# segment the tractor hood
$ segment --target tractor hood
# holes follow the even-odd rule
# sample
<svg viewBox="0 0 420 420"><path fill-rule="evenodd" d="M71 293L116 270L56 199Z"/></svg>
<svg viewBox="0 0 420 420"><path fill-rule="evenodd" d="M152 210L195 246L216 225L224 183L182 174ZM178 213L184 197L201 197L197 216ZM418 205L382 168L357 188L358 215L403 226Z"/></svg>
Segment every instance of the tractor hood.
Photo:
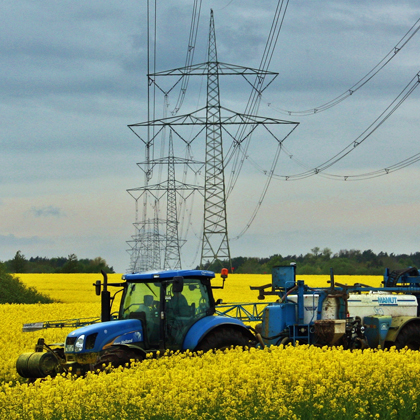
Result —
<svg viewBox="0 0 420 420"><path fill-rule="evenodd" d="M94 324L83 327L73 331L67 336L65 344L65 354L72 354L97 353L106 348L112 345L137 344L143 341L143 330L141 322L136 319L130 319L128 320L118 320Z"/></svg>

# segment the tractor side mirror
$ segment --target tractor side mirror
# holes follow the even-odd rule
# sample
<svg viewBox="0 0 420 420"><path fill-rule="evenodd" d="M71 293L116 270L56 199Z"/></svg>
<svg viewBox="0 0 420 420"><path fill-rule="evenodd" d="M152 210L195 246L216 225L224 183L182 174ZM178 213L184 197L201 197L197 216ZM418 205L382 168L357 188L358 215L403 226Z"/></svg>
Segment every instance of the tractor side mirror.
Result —
<svg viewBox="0 0 420 420"><path fill-rule="evenodd" d="M174 277L173 282L173 293L180 293L183 291L184 281L183 277L179 276L178 277Z"/></svg>
<svg viewBox="0 0 420 420"><path fill-rule="evenodd" d="M101 293L101 282L102 281L98 280L94 283L95 288L95 292L98 297Z"/></svg>

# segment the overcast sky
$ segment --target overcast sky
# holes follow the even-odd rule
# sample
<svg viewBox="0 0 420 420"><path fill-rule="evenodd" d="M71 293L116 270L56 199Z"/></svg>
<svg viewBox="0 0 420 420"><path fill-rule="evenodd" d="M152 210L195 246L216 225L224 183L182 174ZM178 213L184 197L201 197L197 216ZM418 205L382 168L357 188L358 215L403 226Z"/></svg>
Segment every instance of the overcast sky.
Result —
<svg viewBox="0 0 420 420"><path fill-rule="evenodd" d="M347 91L388 54L420 17L420 4L416 1L362 1L338 0L330 1L290 0L273 58L269 70L280 74L264 92L258 114L301 123L286 141L267 195L251 227L238 239L234 239L246 225L259 199L274 150L272 140L257 135L236 186L228 201L228 221L232 255L265 257L278 253L284 255L306 253L312 248L353 249L406 253L419 252L420 163L382 177L352 183L352 176L386 168L420 152L420 89L413 92L390 118L357 148L325 172L342 177L335 180L318 175L298 181L284 181L282 175L289 176L320 165L350 144L381 114L420 70L419 33L368 83L340 104L326 111L305 116L283 114L280 110L298 111L316 108ZM19 249L27 258L65 256L74 253L80 258L102 257L120 273L129 267L128 241L134 233L135 210L134 199L125 190L143 185L143 174L136 164L144 159L143 144L126 126L147 120L146 1L55 1L4 0L1 7L0 48L1 191L0 196L0 261L11 259ZM258 68L278 1L203 0L194 63L205 62L210 9L214 9L219 61ZM184 66L193 1L167 0L157 4L157 71ZM183 248L183 269L197 265L198 236L201 226L202 206L198 198L194 204L189 241ZM221 104L243 113L249 92L246 82L222 80ZM205 80L190 83L182 113L190 112L205 99ZM178 96L174 94L168 101L173 108Z"/></svg>

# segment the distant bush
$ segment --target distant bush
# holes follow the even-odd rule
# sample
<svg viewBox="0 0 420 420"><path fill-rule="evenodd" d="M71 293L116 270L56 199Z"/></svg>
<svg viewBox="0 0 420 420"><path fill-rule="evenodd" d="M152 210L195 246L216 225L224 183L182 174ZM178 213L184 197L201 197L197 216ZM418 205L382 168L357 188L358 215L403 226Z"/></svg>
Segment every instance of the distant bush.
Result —
<svg viewBox="0 0 420 420"><path fill-rule="evenodd" d="M53 303L54 300L40 293L35 289L31 287L27 287L17 278L8 273L4 263L0 263L0 304L12 303L19 304L49 303Z"/></svg>

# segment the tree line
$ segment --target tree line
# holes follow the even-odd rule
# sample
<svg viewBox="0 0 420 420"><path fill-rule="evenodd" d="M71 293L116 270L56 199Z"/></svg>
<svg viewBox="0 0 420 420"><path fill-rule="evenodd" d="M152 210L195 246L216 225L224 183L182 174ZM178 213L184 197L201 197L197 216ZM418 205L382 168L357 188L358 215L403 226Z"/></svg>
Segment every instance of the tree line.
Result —
<svg viewBox="0 0 420 420"><path fill-rule="evenodd" d="M40 257L30 257L28 260L19 249L13 258L4 262L5 269L10 273L97 273L103 270L108 273L114 273L113 266L109 267L104 259L100 257L97 257L93 259L79 259L75 254L71 254L67 257L58 257L54 258Z"/></svg>
<svg viewBox="0 0 420 420"><path fill-rule="evenodd" d="M305 254L283 256L278 253L266 258L248 257L236 257L232 259L231 273L263 274L266 273L270 274L274 266L290 265L290 263L296 263L296 270L297 274L319 275L329 275L331 267L336 275L383 275L386 267L392 270L410 267L420 267L420 252L408 254L399 254L380 252L377 254L370 250L361 251L353 249L349 250L345 249L341 250L337 253L333 253L329 248L322 249L318 247L313 247L309 253ZM218 261L215 263L204 268L214 271L220 272L220 267L229 267L228 261Z"/></svg>
<svg viewBox="0 0 420 420"><path fill-rule="evenodd" d="M230 268L230 272L246 274L270 274L274 266L296 263L297 274L319 275L329 275L331 267L336 275L382 275L386 267L392 270L410 267L420 267L420 252L408 254L398 254L382 252L376 254L371 249L363 251L352 249L344 249L334 254L330 248L323 248L315 247L305 254L284 256L277 254L267 257L233 257L231 268L227 261L217 261L211 265L207 265L202 268L217 272L223 267ZM108 273L114 273L113 267L108 265L104 259L100 257L92 259L78 259L75 254L71 254L67 257L48 258L44 257L32 257L27 259L19 249L12 259L4 262L5 269L11 273L97 273L103 270Z"/></svg>

